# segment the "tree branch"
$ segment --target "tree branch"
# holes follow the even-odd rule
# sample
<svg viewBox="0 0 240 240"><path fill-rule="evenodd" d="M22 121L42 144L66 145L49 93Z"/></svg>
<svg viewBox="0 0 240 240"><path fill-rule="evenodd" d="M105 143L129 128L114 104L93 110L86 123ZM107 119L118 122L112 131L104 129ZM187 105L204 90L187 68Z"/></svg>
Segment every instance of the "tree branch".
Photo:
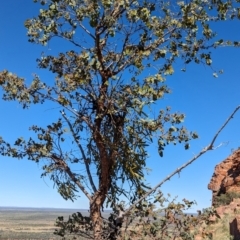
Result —
<svg viewBox="0 0 240 240"><path fill-rule="evenodd" d="M69 111L70 112L72 113L77 117L86 123L91 130L95 129L94 128L89 122L87 117L83 116L80 115L77 110L69 106L63 105L60 103L59 103L58 99L55 98L50 96L47 94L42 93L38 91L35 92L42 96L43 100L44 98L50 100L59 104ZM33 95L30 91L29 94L31 94L32 97L34 97L34 93ZM56 94L59 94L57 91Z"/></svg>
<svg viewBox="0 0 240 240"><path fill-rule="evenodd" d="M210 150L214 150L214 148L213 146L217 138L220 133L226 126L233 117L238 110L240 109L240 105L237 107L236 107L234 111L214 136L212 140L209 145L204 148L193 158L184 164L169 175L165 178L153 188L149 191L143 196L133 204L126 210L124 211L124 215L125 215L129 212L138 204L147 197L151 194L156 191L156 189L160 187L164 183L168 180L170 180L174 175L178 173L192 163L197 159L208 151Z"/></svg>
<svg viewBox="0 0 240 240"><path fill-rule="evenodd" d="M74 173L72 173L72 172L68 166L65 161L58 157L54 155L51 155L50 158L57 164L61 166L71 179L81 190L91 202L91 196L85 188L81 183L76 177Z"/></svg>
<svg viewBox="0 0 240 240"><path fill-rule="evenodd" d="M210 147L214 148L213 147L213 145L216 139L220 133L225 127L228 123L233 117L238 110L240 109L240 105L237 107L236 108L230 116L219 130L214 137L211 143L210 142Z"/></svg>
<svg viewBox="0 0 240 240"><path fill-rule="evenodd" d="M84 160L84 162L86 169L89 181L91 185L93 191L96 192L97 190L93 181L91 173L89 167L88 159L87 159L83 149L82 146L77 138L77 137L72 126L72 125L64 112L65 111L61 111L61 113L63 117L67 122L71 132L74 138L74 139L78 146L79 150L80 150Z"/></svg>
<svg viewBox="0 0 240 240"><path fill-rule="evenodd" d="M96 39L94 35L87 29L85 27L81 22L79 22L79 26L91 37L95 40Z"/></svg>

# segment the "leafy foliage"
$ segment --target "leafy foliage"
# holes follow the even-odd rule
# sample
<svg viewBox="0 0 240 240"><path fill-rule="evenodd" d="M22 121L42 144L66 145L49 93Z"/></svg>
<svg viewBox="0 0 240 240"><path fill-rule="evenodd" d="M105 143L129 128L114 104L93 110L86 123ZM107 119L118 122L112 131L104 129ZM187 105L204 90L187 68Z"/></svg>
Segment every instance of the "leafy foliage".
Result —
<svg viewBox="0 0 240 240"><path fill-rule="evenodd" d="M144 176L148 157L147 148L157 138L159 154L162 158L165 145L181 143L188 149L190 140L198 137L197 133L188 131L182 124L185 116L180 113L172 113L170 107L163 108L153 114L151 107L171 91L165 82L167 76L175 73L174 64L178 59L182 61L184 72L190 62L212 66L211 50L220 46L240 46L239 42L226 41L218 38L216 33L211 27L213 22L240 18L238 1L211 1L195 0L188 2L157 1L113 0L33 0L42 5L38 16L25 22L28 33L29 42L46 45L54 38L60 38L72 44L72 48L55 56L42 54L38 61L38 68L47 69L56 76L53 82L44 82L36 75L30 85L26 85L24 79L6 70L0 72L0 85L4 91L3 100L16 100L25 108L29 108L31 104L42 104L49 101L61 107L60 116L56 121L44 127L33 125L30 129L36 136L29 139L18 138L13 145L0 138L0 154L21 159L26 157L30 160L37 162L44 160L43 172L42 176L49 176L54 182L63 198L74 200L80 189L90 201L90 213L95 239L100 239L104 229L100 209L106 205L115 208L121 195L129 200L129 204L133 203L147 192L150 187L145 185ZM75 165L80 166L85 170L80 173L75 171ZM67 143L71 143L72 149L67 148Z"/></svg>
<svg viewBox="0 0 240 240"><path fill-rule="evenodd" d="M183 240L188 240L195 239L194 237L198 235L205 239L212 239L212 233L204 227L210 225L209 218L217 215L216 212L213 208L204 209L203 213L197 216L197 215L186 214L185 211L189 210L195 203L194 201L190 201L183 199L181 203L175 201L177 199L170 199L170 194L166 199L161 192L157 192L154 202L145 201L132 210L124 219L122 223L116 227L114 213L111 213L109 219L104 219L103 224L102 239L139 239L170 240L174 239ZM59 217L55 226L59 227L54 233L68 238L77 239L78 236L83 236L90 240L94 229L90 218L82 216L82 214L78 212L69 217L69 218L66 222L63 217ZM156 205L161 205L160 209L156 209Z"/></svg>

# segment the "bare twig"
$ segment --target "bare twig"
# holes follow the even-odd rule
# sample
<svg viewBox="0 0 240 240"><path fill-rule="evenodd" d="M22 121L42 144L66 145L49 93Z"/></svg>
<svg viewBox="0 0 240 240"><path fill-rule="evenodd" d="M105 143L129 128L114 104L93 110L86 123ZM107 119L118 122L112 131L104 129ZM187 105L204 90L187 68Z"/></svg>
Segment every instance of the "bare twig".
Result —
<svg viewBox="0 0 240 240"><path fill-rule="evenodd" d="M240 105L237 107L236 108L227 120L219 130L217 133L214 137L211 143L210 144L211 147L213 147L213 145L216 139L220 133L225 127L228 123L233 117L238 110L240 109Z"/></svg>
<svg viewBox="0 0 240 240"><path fill-rule="evenodd" d="M79 26L91 37L95 40L96 39L94 35L87 29L86 28L83 24L79 22Z"/></svg>
<svg viewBox="0 0 240 240"><path fill-rule="evenodd" d="M127 209L124 211L124 215L125 215L129 212L138 204L147 197L154 192L164 183L168 180L170 180L174 175L178 173L192 163L197 159L208 151L210 150L214 150L214 144L221 131L222 131L233 117L238 110L240 109L240 105L237 107L236 107L234 111L214 136L212 140L209 145L204 148L193 158L184 164L169 175L165 178L153 188L144 195Z"/></svg>
<svg viewBox="0 0 240 240"><path fill-rule="evenodd" d="M59 103L58 99L55 98L50 96L47 94L42 93L38 91L35 92L38 93L40 95L44 98L48 99L59 104L64 108L75 115L76 116L80 119L86 123L91 130L94 129L94 128L89 121L87 117L83 116L80 116L80 115L77 111L76 109L72 108L71 107L66 105L67 106L65 106L60 103ZM56 94L58 94L60 93L56 91ZM35 96L33 95L29 92L33 97Z"/></svg>

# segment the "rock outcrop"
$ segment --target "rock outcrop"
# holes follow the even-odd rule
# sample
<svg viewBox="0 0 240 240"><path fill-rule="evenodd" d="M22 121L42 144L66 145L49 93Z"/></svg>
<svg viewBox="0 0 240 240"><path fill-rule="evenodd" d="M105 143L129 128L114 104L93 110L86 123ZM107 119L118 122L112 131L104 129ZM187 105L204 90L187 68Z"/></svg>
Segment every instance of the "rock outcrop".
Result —
<svg viewBox="0 0 240 240"><path fill-rule="evenodd" d="M209 219L212 223L209 227L211 230L213 238L211 238L215 240L222 239L220 240L230 239L230 235L231 236L233 237L231 239L235 240L239 240L240 238L240 200L239 198L237 199L233 199L233 201L228 205L224 206L220 206L216 208L217 215L218 217L214 216L213 219Z"/></svg>
<svg viewBox="0 0 240 240"><path fill-rule="evenodd" d="M199 231L199 235L195 236L195 240L205 240L209 238L204 237L204 231L211 235L213 240L225 240L229 239L238 240L240 239L240 200L239 198L237 199L233 199L230 204L224 206L220 206L215 209L217 213L209 218L209 222L206 226L206 222L201 225L198 226ZM232 236L232 238L229 237Z"/></svg>
<svg viewBox="0 0 240 240"><path fill-rule="evenodd" d="M200 240L207 239L203 236L204 231L200 231L205 229L211 236L213 240L223 240L227 239L240 240L240 148L234 152L226 159L220 163L215 167L215 170L210 182L208 185L208 189L212 190L212 204L216 212L208 219L208 223L203 222L199 227L199 234L195 238L195 240Z"/></svg>
<svg viewBox="0 0 240 240"><path fill-rule="evenodd" d="M212 190L212 205L216 207L216 202L217 198L216 197L221 195L222 194L233 192L236 193L240 193L240 150L237 150L230 156L215 167L215 170L211 180L208 186L208 189Z"/></svg>
<svg viewBox="0 0 240 240"><path fill-rule="evenodd" d="M240 218L239 216L237 217L231 222L230 223L230 236L233 236L233 239L240 239L240 229L239 231L240 227Z"/></svg>

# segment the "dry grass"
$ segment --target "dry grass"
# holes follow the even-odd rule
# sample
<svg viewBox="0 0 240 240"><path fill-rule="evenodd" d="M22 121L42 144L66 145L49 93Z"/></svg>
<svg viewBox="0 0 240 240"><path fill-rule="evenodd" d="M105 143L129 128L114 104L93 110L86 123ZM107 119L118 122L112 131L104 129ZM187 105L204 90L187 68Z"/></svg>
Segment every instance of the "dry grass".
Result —
<svg viewBox="0 0 240 240"><path fill-rule="evenodd" d="M231 235L230 234L230 227L229 225L236 216L232 214L223 214L225 215L220 218L222 219L218 219L215 223L205 227L210 231L213 235L213 240L229 240L233 239Z"/></svg>

